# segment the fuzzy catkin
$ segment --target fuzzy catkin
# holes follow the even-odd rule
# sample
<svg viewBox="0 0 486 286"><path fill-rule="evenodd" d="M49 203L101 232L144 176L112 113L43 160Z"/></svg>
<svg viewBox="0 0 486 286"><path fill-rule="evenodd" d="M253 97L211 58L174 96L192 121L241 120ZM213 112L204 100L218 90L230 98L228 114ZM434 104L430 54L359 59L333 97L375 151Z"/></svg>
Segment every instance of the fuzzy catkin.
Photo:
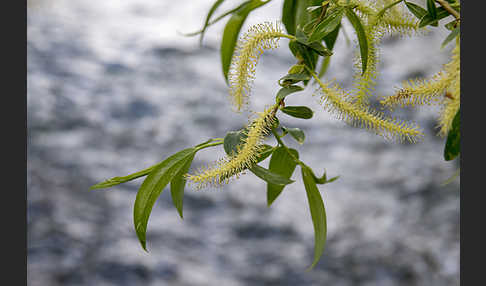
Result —
<svg viewBox="0 0 486 286"><path fill-rule="evenodd" d="M269 22L264 22L266 23L254 25L238 40L228 76L230 88L230 96L234 105L238 111L246 104L250 95L251 86L255 77L256 70L256 66L260 57L264 50L277 48L279 38L287 35L283 34L279 23L273 24Z"/></svg>
<svg viewBox="0 0 486 286"><path fill-rule="evenodd" d="M454 86L456 81L460 78L460 48L458 43L454 49L453 49L451 61L445 65L443 69L437 73L430 79L420 79L405 81L393 96L385 97L379 102L383 105L392 108L398 105L402 107L408 106L425 105L449 103L450 102L443 97L446 90L451 98L456 96L459 97L460 91L450 87Z"/></svg>
<svg viewBox="0 0 486 286"><path fill-rule="evenodd" d="M317 80L320 86L317 94L320 95L321 103L327 111L333 114L338 118L352 125L361 127L373 131L377 134L387 139L398 139L398 141L406 140L413 143L417 142L423 135L416 124L409 123L393 118L387 118L381 113L363 105L357 105L351 101L352 97L343 90L336 84L334 85L323 83L319 80Z"/></svg>
<svg viewBox="0 0 486 286"><path fill-rule="evenodd" d="M211 167L204 168L200 170L193 175L188 174L186 178L190 181L197 184L201 188L210 185L219 185L228 181L231 177L239 175L244 169L249 168L255 164L259 152L263 146L261 143L265 135L269 132L275 121L275 106L273 106L258 114L259 116L252 122L249 125L246 133L247 137L243 140L243 144L239 145L235 154L231 156L228 155L218 161Z"/></svg>

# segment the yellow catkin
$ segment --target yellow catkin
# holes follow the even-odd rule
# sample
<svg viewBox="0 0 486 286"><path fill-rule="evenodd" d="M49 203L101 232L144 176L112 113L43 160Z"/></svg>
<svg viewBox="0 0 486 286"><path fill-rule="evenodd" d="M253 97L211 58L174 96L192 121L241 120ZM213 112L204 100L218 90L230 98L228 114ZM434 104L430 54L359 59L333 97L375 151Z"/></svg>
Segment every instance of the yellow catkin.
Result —
<svg viewBox="0 0 486 286"><path fill-rule="evenodd" d="M456 114L460 107L460 50L459 35L456 39L456 46L453 51L452 60L445 68L446 72L455 74L454 80L451 86L448 90L451 94L445 99L443 108L440 114L439 121L439 128L440 126L439 135L442 136L446 136L451 128L453 120Z"/></svg>
<svg viewBox="0 0 486 286"><path fill-rule="evenodd" d="M441 136L446 136L450 130L452 125L453 120L457 112L460 108L460 80L458 79L454 81L453 86L450 91L451 91L451 98L446 98L442 109L440 113L439 120L439 129L440 127L439 134Z"/></svg>
<svg viewBox="0 0 486 286"><path fill-rule="evenodd" d="M354 79L355 95L353 102L358 105L368 106L370 97L372 97L377 75L377 66L379 62L379 51L378 47L382 38L387 34L410 35L418 30L417 22L412 19L409 15L396 5L386 10L383 15L378 16L380 10L394 1L355 1L354 3L364 25L366 37L368 44L367 67L365 72L361 74L362 66L361 57L357 55L355 65L357 69Z"/></svg>
<svg viewBox="0 0 486 286"><path fill-rule="evenodd" d="M451 75L441 71L433 76L432 79L426 80L410 80L403 83L401 88L397 90L393 96L385 97L379 102L383 105L392 108L398 105L402 107L409 106L438 104L443 100L443 94L449 85L453 82L453 78Z"/></svg>
<svg viewBox="0 0 486 286"><path fill-rule="evenodd" d="M418 24L419 22L406 8L405 10L403 3L399 3L388 9L386 11L382 17L378 20L378 24L386 33L395 35L404 36L410 36L415 34L419 32ZM381 8L386 7L384 6L397 2L394 0L385 0L387 1L382 1Z"/></svg>
<svg viewBox="0 0 486 286"><path fill-rule="evenodd" d="M204 168L200 170L193 175L189 174L185 177L190 181L197 184L199 188L205 187L209 185L219 185L225 182L228 182L231 177L238 176L243 170L252 166L256 163L257 156L263 145L261 144L265 136L270 130L275 120L275 106L273 106L258 114L258 116L254 121L250 123L247 129L246 137L236 152L233 156L226 156L218 161L211 167Z"/></svg>
<svg viewBox="0 0 486 286"><path fill-rule="evenodd" d="M410 80L402 84L402 85L393 96L385 97L379 102L383 105L392 108L399 105L402 107L408 106L425 105L435 104L444 102L444 94L449 87L459 78L460 68L460 46L457 44L452 53L452 60L444 66L443 70L434 75L431 79L421 80L422 79ZM454 92L447 92L449 97L454 96Z"/></svg>
<svg viewBox="0 0 486 286"><path fill-rule="evenodd" d="M405 9L399 4L398 4L386 10L382 16L378 18L376 16L384 7L396 1L393 0L380 1L358 0L354 0L352 2L355 10L362 20L368 23L368 25L372 25L389 34L404 35L411 35L419 31L418 26L418 22L409 11Z"/></svg>
<svg viewBox="0 0 486 286"><path fill-rule="evenodd" d="M333 114L338 118L352 125L361 127L373 131L377 134L387 139L398 139L398 141L408 140L409 142L416 143L424 134L419 130L417 124L409 123L393 118L386 118L383 114L368 107L354 104L351 100L351 96L342 89L336 83L335 85L323 83L315 77L320 86L319 93L321 99L321 103L327 111Z"/></svg>
<svg viewBox="0 0 486 286"><path fill-rule="evenodd" d="M368 44L367 66L365 71L363 74L361 73L362 67L361 57L359 56L355 57L357 58L355 65L357 70L354 77L354 82L353 84L355 88L354 97L353 101L358 105L368 106L369 99L372 95L373 90L376 83L375 81L377 77L378 52L378 46L383 34L376 26L365 25L365 31Z"/></svg>
<svg viewBox="0 0 486 286"><path fill-rule="evenodd" d="M269 22L252 26L239 40L237 44L228 75L230 90L230 94L233 104L239 112L243 105L247 103L251 88L256 72L256 66L260 57L264 50L277 48L279 38L290 36L283 34L279 23L273 24Z"/></svg>

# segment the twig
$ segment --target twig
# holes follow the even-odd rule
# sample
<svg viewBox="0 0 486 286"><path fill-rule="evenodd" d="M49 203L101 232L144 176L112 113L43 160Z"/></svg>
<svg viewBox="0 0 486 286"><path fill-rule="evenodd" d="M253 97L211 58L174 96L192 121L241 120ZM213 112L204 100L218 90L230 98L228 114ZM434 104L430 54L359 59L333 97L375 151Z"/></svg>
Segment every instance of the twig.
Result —
<svg viewBox="0 0 486 286"><path fill-rule="evenodd" d="M458 20L460 20L460 14L449 5L449 3L443 0L434 0L437 2L446 10Z"/></svg>

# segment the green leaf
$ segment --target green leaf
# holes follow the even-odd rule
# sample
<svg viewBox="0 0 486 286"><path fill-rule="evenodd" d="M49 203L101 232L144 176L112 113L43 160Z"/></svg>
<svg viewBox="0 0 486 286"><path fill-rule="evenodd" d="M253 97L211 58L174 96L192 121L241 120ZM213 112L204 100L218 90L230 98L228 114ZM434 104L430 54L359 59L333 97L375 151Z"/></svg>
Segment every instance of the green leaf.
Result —
<svg viewBox="0 0 486 286"><path fill-rule="evenodd" d="M114 177L100 183L94 185L89 189L98 189L111 187L119 184L123 183L148 175L158 164L155 165L135 173L122 177Z"/></svg>
<svg viewBox="0 0 486 286"><path fill-rule="evenodd" d="M314 238L315 242L314 251L314 258L312 263L308 270L312 269L318 262L324 250L327 234L327 230L326 213L323 201L320 194L311 172L308 167L302 166L301 169L303 182L305 187L306 192L314 228Z"/></svg>
<svg viewBox="0 0 486 286"><path fill-rule="evenodd" d="M328 34L323 38L325 43L326 43L327 48L331 50L332 51L338 35L341 25L339 24L333 31Z"/></svg>
<svg viewBox="0 0 486 286"><path fill-rule="evenodd" d="M254 0L246 1L246 4L241 6L241 8L234 12L234 13L228 21L226 25L223 33L223 37L221 43L221 60L223 73L226 81L228 84L228 73L234 51L237 41L239 33L243 24L247 17L250 12L259 7L268 3L269 1Z"/></svg>
<svg viewBox="0 0 486 286"><path fill-rule="evenodd" d="M286 29L288 34L295 35L295 28L296 26L295 21L297 2L297 0L284 0L282 14L282 22L284 25Z"/></svg>
<svg viewBox="0 0 486 286"><path fill-rule="evenodd" d="M427 0L427 9L428 13L431 17L432 19L436 19L437 17L437 9L435 5L434 0Z"/></svg>
<svg viewBox="0 0 486 286"><path fill-rule="evenodd" d="M268 183L283 186L293 183L294 181L280 175L276 173L272 172L267 169L256 164L250 168L250 171L255 174L255 175Z"/></svg>
<svg viewBox="0 0 486 286"><path fill-rule="evenodd" d="M367 66L368 54L368 45L367 38L365 32L365 31L359 18L354 12L353 10L348 7L346 7L346 15L349 20L353 26L355 30L357 35L360 48L361 59L362 65L362 73L363 75L366 70Z"/></svg>
<svg viewBox="0 0 486 286"><path fill-rule="evenodd" d="M344 11L342 7L338 7L340 8L333 10L329 15L325 17L323 21L318 24L309 38L309 42L321 41L323 38L335 30L341 22L342 17Z"/></svg>
<svg viewBox="0 0 486 286"><path fill-rule="evenodd" d="M310 69L313 70L315 69L315 65L317 61L318 57L317 53L314 49L309 47L302 43L306 41L302 38L300 40L301 42L294 40L289 41L289 47L292 52L297 59L302 59L304 64ZM299 30L298 28L296 33L299 33L300 28Z"/></svg>
<svg viewBox="0 0 486 286"><path fill-rule="evenodd" d="M298 28L296 32L296 41L301 44L311 49L317 53L322 56L330 56L332 55L332 51L325 47L319 42L311 42L308 37L302 29Z"/></svg>
<svg viewBox="0 0 486 286"><path fill-rule="evenodd" d="M328 34L328 35L324 37L324 41L326 44L327 48L328 48L332 51L338 35L341 25L338 25L335 30ZM326 72L329 66L331 57L325 57L322 61L321 67L318 76L320 78L322 78Z"/></svg>
<svg viewBox="0 0 486 286"><path fill-rule="evenodd" d="M290 134L299 144L303 144L305 140L305 135L303 131L301 129L297 128L290 128L282 127L283 131Z"/></svg>
<svg viewBox="0 0 486 286"><path fill-rule="evenodd" d="M451 31L455 29L457 26L458 28L458 22L457 20L453 20L444 25L445 28Z"/></svg>
<svg viewBox="0 0 486 286"><path fill-rule="evenodd" d="M322 56L330 56L334 53L332 51L325 47L319 42L313 42L306 45L308 47L315 51L316 53Z"/></svg>
<svg viewBox="0 0 486 286"><path fill-rule="evenodd" d="M427 25L438 26L438 21L450 15L450 13L442 7L440 7L435 10L437 10L437 14L435 18L433 18L430 14L426 14L420 21L418 26L421 28L427 26Z"/></svg>
<svg viewBox="0 0 486 286"><path fill-rule="evenodd" d="M237 151L237 146L242 143L243 143L243 139L247 138L247 135L244 128L243 130L236 131L232 131L228 132L224 138L224 141L223 146L225 151L228 155L233 156Z"/></svg>
<svg viewBox="0 0 486 286"><path fill-rule="evenodd" d="M177 210L181 218L183 218L183 203L184 189L187 181L184 175L188 172L194 158L195 152L185 160L185 164L175 176L171 181L170 184L171 195L173 203Z"/></svg>
<svg viewBox="0 0 486 286"><path fill-rule="evenodd" d="M410 12L413 14L420 20L428 13L425 9L413 3L405 1L405 3Z"/></svg>
<svg viewBox="0 0 486 286"><path fill-rule="evenodd" d="M202 27L200 38L200 43L202 43L205 31L209 25L209 22L211 17L216 10L224 1L225 0L216 0L210 9L206 17L203 28Z"/></svg>
<svg viewBox="0 0 486 286"><path fill-rule="evenodd" d="M280 175L286 178L290 178L295 170L297 164L294 159L290 156L285 147L281 146L275 149L270 160L269 167L269 171ZM268 183L267 186L267 205L269 206L273 203L283 190L285 186ZM299 156L297 150L293 149L288 149L298 160Z"/></svg>
<svg viewBox="0 0 486 286"><path fill-rule="evenodd" d="M304 119L308 119L312 118L313 114L313 111L309 108L305 106L287 106L281 109L281 111L284 112L284 113L294 117Z"/></svg>
<svg viewBox="0 0 486 286"><path fill-rule="evenodd" d="M445 146L444 153L444 157L446 161L448 161L452 160L460 154L460 110L459 110L454 117L451 129L448 134L447 140Z"/></svg>
<svg viewBox="0 0 486 286"><path fill-rule="evenodd" d="M327 176L325 170L324 172L322 176L323 177L317 177L313 171L313 170L309 168L310 171L317 185L318 184L323 184L330 183L338 179L339 177L340 176L336 176L328 180L327 181Z"/></svg>
<svg viewBox="0 0 486 286"><path fill-rule="evenodd" d="M180 171L186 164L189 159L193 157L196 150L196 148L187 148L171 156L156 166L143 182L137 194L134 206L134 224L137 235L144 250L146 250L146 233L148 221L153 206L165 187Z"/></svg>
<svg viewBox="0 0 486 286"><path fill-rule="evenodd" d="M288 87L289 85L297 83L301 81L309 80L311 78L309 74L305 72L301 72L303 73L298 73L288 74L283 77L280 79L279 80L279 85L284 87Z"/></svg>
<svg viewBox="0 0 486 286"><path fill-rule="evenodd" d="M460 27L458 26L453 30L451 32L446 38L441 45L441 48L444 48L447 44L458 36L460 31Z"/></svg>
<svg viewBox="0 0 486 286"><path fill-rule="evenodd" d="M320 70L318 76L320 78L322 78L325 74L326 73L330 63L330 57L327 57L323 59Z"/></svg>
<svg viewBox="0 0 486 286"><path fill-rule="evenodd" d="M287 96L292 93L298 92L303 90L304 88L294 85L289 85L291 86L282 87L278 92L276 96L276 103L278 103L282 100Z"/></svg>
<svg viewBox="0 0 486 286"><path fill-rule="evenodd" d="M264 144L258 154L257 157L256 163L258 163L266 159L267 158L274 152L275 148L276 147L269 146L271 145Z"/></svg>
<svg viewBox="0 0 486 286"><path fill-rule="evenodd" d="M318 17L319 15L319 11L313 11L311 12L307 11L307 8L312 6L316 6L321 4L322 0L298 0L297 2L295 14L295 18L296 28L298 27L303 28L307 23L312 21Z"/></svg>

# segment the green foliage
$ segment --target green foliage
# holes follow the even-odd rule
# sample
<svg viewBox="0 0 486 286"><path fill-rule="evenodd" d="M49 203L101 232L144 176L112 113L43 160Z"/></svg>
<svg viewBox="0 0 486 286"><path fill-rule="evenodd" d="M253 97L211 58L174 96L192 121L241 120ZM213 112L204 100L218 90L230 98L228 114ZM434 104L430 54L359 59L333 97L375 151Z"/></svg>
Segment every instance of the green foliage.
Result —
<svg viewBox="0 0 486 286"><path fill-rule="evenodd" d="M315 239L314 254L314 259L309 269L313 268L319 260L324 250L327 234L327 222L326 213L323 201L318 189L315 181L311 171L307 166L301 166L301 170L302 178L305 188L312 220L314 228Z"/></svg>
<svg viewBox="0 0 486 286"><path fill-rule="evenodd" d="M282 125L278 117L282 113L300 119L311 119L314 113L308 106L285 106L285 100L290 95L298 97L312 79L319 87L317 93L324 108L346 122L369 129L386 138L395 137L414 142L421 133L414 125L386 116L354 98L353 93L342 89L338 84L321 80L326 73L344 18L348 19L354 29L359 49L356 66L365 77L356 77L362 86L371 87L370 71L374 72L376 61L376 47L382 34L389 33L409 36L408 32L427 26L436 27L441 19L454 17L444 26L451 31L442 44L444 46L456 39L456 43L451 62L432 80L405 85L397 94L382 101L382 105L429 103L433 100L420 100L435 98L442 92L446 92L445 99L439 100L444 106L440 119L441 131L448 135L444 150L444 159L450 161L460 154L460 105L459 66L460 4L457 0L439 1L427 0L425 8L404 0L391 1L385 0L370 1L360 0L283 0L281 20L287 33L269 23L253 26L250 32L238 40L241 28L252 11L271 1L249 0L215 18L212 17L224 0L217 0L212 5L205 19L201 30L187 36L200 35L201 42L207 27L230 15L223 31L220 50L222 71L227 84L237 91L236 95L250 97L249 83L254 75L256 62L265 48L275 48L279 38L287 38L289 50L295 58L295 64L277 81L281 88L275 93L275 103L264 111L256 114L256 118L240 130L228 132L223 138L215 138L173 154L166 159L148 168L123 177L115 177L94 185L91 189L108 188L146 176L138 191L134 205L134 227L142 247L146 250L146 235L149 217L155 203L163 191L169 184L173 204L182 219L184 194L187 182L198 184L198 189L207 185L227 183L231 178L238 178L243 171L248 170L266 183L267 191L266 205L270 206L283 192L286 186L295 182L292 177L298 165L301 169L302 182L305 190L314 230L314 257L310 269L317 264L324 250L327 234L327 221L325 207L318 186L334 182L339 176L328 179L325 171L319 178L310 167L300 160L298 150L287 147L284 141L286 134L302 146L305 141L305 134L301 129ZM194 158L199 150L222 145L226 156L204 172L197 175L189 174ZM276 141L275 147L262 142L271 134ZM267 169L261 164L266 158L270 158ZM243 99L238 97L238 108L243 106ZM408 19L417 17L415 25ZM316 73L319 59L322 65ZM233 73L235 67L240 68L238 73Z"/></svg>
<svg viewBox="0 0 486 286"><path fill-rule="evenodd" d="M142 246L146 251L146 231L149 217L154 204L167 184L175 178L177 179L177 175L187 164L187 162L192 160L197 150L196 148L188 148L177 153L168 158L154 168L143 182L137 194L134 206L134 223L136 232Z"/></svg>
<svg viewBox="0 0 486 286"><path fill-rule="evenodd" d="M225 79L228 81L228 73L231 62L240 30L250 12L261 6L266 5L269 1L251 0L246 2L242 5L233 13L231 17L228 21L226 25L223 33L223 37L221 43L221 54L222 68Z"/></svg>
<svg viewBox="0 0 486 286"><path fill-rule="evenodd" d="M287 106L283 108L282 107L281 111L286 114L287 114L293 117L304 119L308 119L312 118L313 114L313 111L309 108L305 106Z"/></svg>
<svg viewBox="0 0 486 286"><path fill-rule="evenodd" d="M361 59L362 67L362 74L364 74L366 70L368 61L368 41L362 24L360 19L359 18L351 8L347 7L345 11L346 11L346 15L349 20L354 28L356 32L358 38L360 50Z"/></svg>
<svg viewBox="0 0 486 286"><path fill-rule="evenodd" d="M278 174L286 178L290 178L292 175L298 163L293 158L299 158L298 150L292 149L288 149L282 146L276 148L272 155L269 165L269 170L274 173ZM267 183L267 203L269 207L272 204L284 189L285 185L279 185L271 183Z"/></svg>

